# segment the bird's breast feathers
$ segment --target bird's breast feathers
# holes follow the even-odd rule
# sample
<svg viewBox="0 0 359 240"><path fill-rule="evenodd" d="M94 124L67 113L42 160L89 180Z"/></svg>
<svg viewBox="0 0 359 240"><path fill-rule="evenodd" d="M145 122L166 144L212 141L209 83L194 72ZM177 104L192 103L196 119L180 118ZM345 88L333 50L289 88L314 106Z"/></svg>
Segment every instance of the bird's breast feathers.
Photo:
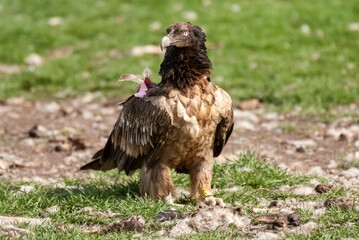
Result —
<svg viewBox="0 0 359 240"><path fill-rule="evenodd" d="M180 129L181 134L187 135L192 138L201 137L202 133L206 134L214 132L217 125L221 120L232 108L232 104L230 96L222 89L210 82L204 90L202 87L196 85L185 94L180 91L176 90L171 91L168 98L162 96L157 102L157 104L165 108L168 114L170 115L172 123L175 129Z"/></svg>

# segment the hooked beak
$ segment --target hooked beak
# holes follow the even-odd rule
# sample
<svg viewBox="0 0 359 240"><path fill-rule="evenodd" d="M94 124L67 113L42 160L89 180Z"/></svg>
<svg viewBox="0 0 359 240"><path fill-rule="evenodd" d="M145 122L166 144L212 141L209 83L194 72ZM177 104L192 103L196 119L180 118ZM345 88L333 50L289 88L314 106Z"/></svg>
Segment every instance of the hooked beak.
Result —
<svg viewBox="0 0 359 240"><path fill-rule="evenodd" d="M163 38L161 42L161 50L164 51L166 50L166 48L173 45L177 42L181 42L182 40L174 38L172 34L170 34L164 37Z"/></svg>
<svg viewBox="0 0 359 240"><path fill-rule="evenodd" d="M167 36L166 36L162 38L161 45L161 51L164 51L166 47L170 46L172 44L170 38Z"/></svg>

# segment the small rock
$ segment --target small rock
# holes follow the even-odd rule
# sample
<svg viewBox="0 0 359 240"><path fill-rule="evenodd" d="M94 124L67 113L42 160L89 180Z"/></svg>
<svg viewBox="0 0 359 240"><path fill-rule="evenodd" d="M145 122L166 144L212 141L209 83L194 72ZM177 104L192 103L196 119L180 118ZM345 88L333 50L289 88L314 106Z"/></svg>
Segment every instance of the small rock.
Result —
<svg viewBox="0 0 359 240"><path fill-rule="evenodd" d="M338 165L336 161L334 160L330 160L330 162L328 166L327 164L327 168L332 169L334 169L338 167Z"/></svg>
<svg viewBox="0 0 359 240"><path fill-rule="evenodd" d="M320 184L315 187L315 191L319 193L325 193L329 191L330 190L334 190L334 192L337 188L336 185L328 185Z"/></svg>
<svg viewBox="0 0 359 240"><path fill-rule="evenodd" d="M296 195L304 196L314 194L316 193L314 189L310 187L301 185L296 185L298 186L294 186L291 188L291 192Z"/></svg>
<svg viewBox="0 0 359 240"><path fill-rule="evenodd" d="M150 30L155 31L160 29L162 25L159 21L154 21L156 22L151 23L150 28Z"/></svg>
<svg viewBox="0 0 359 240"><path fill-rule="evenodd" d="M252 110L259 108L261 105L260 101L258 100L260 99L250 99L248 100L244 100L240 102L240 106L239 106L241 110L247 110L245 111Z"/></svg>
<svg viewBox="0 0 359 240"><path fill-rule="evenodd" d="M359 176L359 169L354 167L352 167L347 170L343 170L341 173L341 175L347 178L354 178Z"/></svg>
<svg viewBox="0 0 359 240"><path fill-rule="evenodd" d="M307 235L314 231L316 229L320 227L321 226L317 223L313 222L308 222L298 227L290 229L287 230L288 233L292 233L299 234Z"/></svg>
<svg viewBox="0 0 359 240"><path fill-rule="evenodd" d="M308 175L312 175L325 176L326 174L326 173L321 167L317 166L310 168L307 172Z"/></svg>
<svg viewBox="0 0 359 240"><path fill-rule="evenodd" d="M45 211L49 213L49 214L53 214L59 212L60 211L60 207L57 205L50 207L45 209Z"/></svg>
<svg viewBox="0 0 359 240"><path fill-rule="evenodd" d="M19 224L27 223L32 226L43 225L41 224L52 221L48 218L44 219L31 218L19 217L14 217L0 216L0 226L10 224L18 225Z"/></svg>
<svg viewBox="0 0 359 240"><path fill-rule="evenodd" d="M270 131L274 129L278 128L279 124L279 122L277 121L272 121L268 122L265 122L261 123L260 127L261 125L261 129L262 128L266 130Z"/></svg>
<svg viewBox="0 0 359 240"><path fill-rule="evenodd" d="M306 148L313 148L317 147L317 143L314 140L310 139L306 139L302 140L289 140L288 143L295 146L296 148L300 148L301 147L305 149Z"/></svg>
<svg viewBox="0 0 359 240"><path fill-rule="evenodd" d="M24 193L30 193L31 191L35 191L35 187L28 185L23 185L25 186L20 186L20 189L17 193L16 191L16 195Z"/></svg>
<svg viewBox="0 0 359 240"><path fill-rule="evenodd" d="M354 162L359 161L359 150L358 152L350 153L344 157L344 160L351 162Z"/></svg>
<svg viewBox="0 0 359 240"><path fill-rule="evenodd" d="M20 71L20 67L16 65L6 65L0 64L0 73L10 74L19 73Z"/></svg>
<svg viewBox="0 0 359 240"><path fill-rule="evenodd" d="M241 120L243 121L236 122L235 128L238 129L242 130L242 129L246 130L253 131L256 129L254 125L250 122L245 120Z"/></svg>
<svg viewBox="0 0 359 240"><path fill-rule="evenodd" d="M310 31L311 31L309 26L307 24L303 24L301 27L301 32L305 35L310 35Z"/></svg>
<svg viewBox="0 0 359 240"><path fill-rule="evenodd" d="M44 126L40 125L34 125L28 132L29 137L33 138L37 138L41 137L46 136L48 131Z"/></svg>
<svg viewBox="0 0 359 240"><path fill-rule="evenodd" d="M175 219L183 219L184 217L184 215L179 211L175 209L171 208L162 212L159 212L156 216L156 222L162 222L169 221Z"/></svg>
<svg viewBox="0 0 359 240"><path fill-rule="evenodd" d="M61 17L51 17L50 19L49 17L48 24L51 26L56 26L61 24L63 20Z"/></svg>
<svg viewBox="0 0 359 240"><path fill-rule="evenodd" d="M359 31L359 22L352 22L354 23L350 23L348 26L348 29L351 31Z"/></svg>
<svg viewBox="0 0 359 240"><path fill-rule="evenodd" d="M10 167L9 166L8 162L0 159L0 169L2 170L6 170Z"/></svg>
<svg viewBox="0 0 359 240"><path fill-rule="evenodd" d="M256 232L254 239L257 240L263 240L278 239L282 238L282 237L275 233L269 232L258 232L257 234Z"/></svg>
<svg viewBox="0 0 359 240"><path fill-rule="evenodd" d="M313 214L316 216L320 216L324 214L326 211L326 209L324 208L317 208L316 210L315 208Z"/></svg>
<svg viewBox="0 0 359 240"><path fill-rule="evenodd" d="M32 53L34 54L30 54L25 60L26 63L33 66L39 66L43 64L44 62L44 61L41 56L38 55L38 54Z"/></svg>
<svg viewBox="0 0 359 240"><path fill-rule="evenodd" d="M314 178L309 181L310 186L315 187L320 184L322 184L316 179Z"/></svg>
<svg viewBox="0 0 359 240"><path fill-rule="evenodd" d="M7 225L3 226L0 226L0 235L10 236L10 239L19 238L24 235L29 235L29 234L34 236L35 235L34 232L33 232L29 230L16 227L15 227L12 225Z"/></svg>
<svg viewBox="0 0 359 240"><path fill-rule="evenodd" d="M274 113L267 113L263 115L263 118L267 120L276 120L280 119L280 117L278 113L272 112Z"/></svg>
<svg viewBox="0 0 359 240"><path fill-rule="evenodd" d="M192 11L188 11L183 13L183 18L187 19L191 21L192 21L196 20L198 16L196 12Z"/></svg>
<svg viewBox="0 0 359 240"><path fill-rule="evenodd" d="M240 121L245 120L256 123L259 122L259 118L253 113L249 111L242 111L238 109L235 109L234 112L234 117L236 121L234 122L236 122Z"/></svg>

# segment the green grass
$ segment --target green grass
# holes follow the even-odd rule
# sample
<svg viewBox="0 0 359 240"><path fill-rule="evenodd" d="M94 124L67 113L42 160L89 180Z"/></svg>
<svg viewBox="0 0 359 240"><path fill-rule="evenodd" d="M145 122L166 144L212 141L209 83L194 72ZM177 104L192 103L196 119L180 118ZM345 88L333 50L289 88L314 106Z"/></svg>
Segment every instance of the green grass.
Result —
<svg viewBox="0 0 359 240"><path fill-rule="evenodd" d="M32 229L37 239L49 239L82 238L95 239L99 238L110 239L121 239L132 238L135 233L131 232L111 233L106 235L96 234L84 234L79 230L95 224L102 225L137 214L142 215L146 221L146 231L140 236L145 237L156 237L155 232L161 229L170 229L172 225L164 226L154 221L156 214L160 211L167 209L169 205L140 197L138 186L139 176L138 172L132 177L127 177L122 172L119 176L115 170L104 174L99 173L97 178L91 180L77 179L64 179L64 185L73 187L71 189L61 188L53 186L43 186L30 183L16 182L4 180L0 182L0 216L7 216L40 217L46 208L58 205L61 211L49 215L52 224L47 224L33 228L24 224L20 226ZM215 165L212 186L219 190L216 196L223 198L225 202L232 204L239 201L243 206L247 215L252 216L257 215L250 211L252 206L258 206L260 199L273 200L295 198L303 201L320 199L324 200L344 196L345 192L343 188L320 195L302 197L294 195L288 192L281 192L277 190L281 185L307 184L312 177L289 174L284 171L256 158L254 154L248 154L241 157L240 161L231 164ZM315 221L323 224L324 228L319 232L314 232L313 236L329 234L330 227L334 222L343 226L348 222L358 221L359 217L358 213L333 208L327 211L324 215L317 219L305 211L298 211L304 222ZM183 239L208 239L239 238L246 235L242 232L232 228L222 233L216 232L200 233L189 236ZM119 215L112 218L99 219L79 210L88 206L93 207L94 211L104 211L111 210ZM176 207L183 212L192 212L197 204L197 200L190 200L182 197L177 202L187 204L183 207ZM189 184L188 175L173 173L173 178L176 186L186 188ZM21 194L15 194L23 184L30 184L35 187L35 191ZM57 230L58 224L63 224L70 230L64 233ZM351 236L354 231L352 227L339 230ZM234 192L223 190L238 185L240 189ZM302 238L297 235L290 236L294 238ZM318 180L325 182L322 178Z"/></svg>
<svg viewBox="0 0 359 240"><path fill-rule="evenodd" d="M208 6L203 6L201 1L150 1L136 0L126 3L113 0L103 1L80 0L76 1L16 0L0 0L0 64L18 64L22 70L17 74L0 74L0 99L17 96L25 96L31 99L58 97L60 92L72 97L87 91L101 91L108 96L117 96L131 94L136 86L127 83L116 84L118 77L125 73L140 73L147 65L156 74L163 57L148 55L137 57L126 55L126 51L135 46L151 44L159 45L167 26L174 22L190 20L183 16L188 11L195 11L198 19L190 21L204 28L209 43L221 46L209 51L209 56L215 66L211 79L227 90L235 101L248 98L260 98L267 104L272 104L284 110L299 105L309 109L327 109L338 104L348 104L359 100L359 52L358 31L349 31L348 24L358 21L359 0L346 1L340 0L306 0L300 1L278 0L259 1L245 0L238 2L233 0L224 2L214 1ZM24 63L24 59L31 53L37 53L45 59L45 64L39 67L31 68ZM70 47L74 50L61 58L52 58L50 52L63 47ZM50 17L62 17L63 23L57 26L47 25ZM123 53L119 60L109 56L112 49ZM157 30L151 30L150 25L154 22L161 22L161 27ZM310 32L307 36L301 32L302 25L310 26ZM160 77L154 74L152 78L158 82Z"/></svg>

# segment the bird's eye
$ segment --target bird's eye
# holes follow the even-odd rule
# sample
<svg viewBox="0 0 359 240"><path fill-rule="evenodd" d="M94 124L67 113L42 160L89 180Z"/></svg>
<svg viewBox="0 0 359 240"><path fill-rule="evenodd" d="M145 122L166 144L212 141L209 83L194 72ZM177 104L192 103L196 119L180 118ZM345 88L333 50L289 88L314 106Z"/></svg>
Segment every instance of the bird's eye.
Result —
<svg viewBox="0 0 359 240"><path fill-rule="evenodd" d="M184 36L188 36L188 31L184 31L183 34Z"/></svg>

